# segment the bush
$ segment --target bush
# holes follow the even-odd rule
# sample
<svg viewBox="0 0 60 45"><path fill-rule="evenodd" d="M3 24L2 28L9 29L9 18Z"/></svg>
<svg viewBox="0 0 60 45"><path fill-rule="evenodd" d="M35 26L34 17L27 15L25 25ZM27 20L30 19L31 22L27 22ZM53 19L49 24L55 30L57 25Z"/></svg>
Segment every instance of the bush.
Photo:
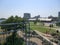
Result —
<svg viewBox="0 0 60 45"><path fill-rule="evenodd" d="M23 38L19 38L15 35L17 34L12 34L12 35L6 38L6 43L3 45L23 45L24 43L24 42Z"/></svg>
<svg viewBox="0 0 60 45"><path fill-rule="evenodd" d="M50 24L49 27L53 27L53 24Z"/></svg>
<svg viewBox="0 0 60 45"><path fill-rule="evenodd" d="M52 36L58 35L55 33L51 33Z"/></svg>
<svg viewBox="0 0 60 45"><path fill-rule="evenodd" d="M55 24L57 25L55 26L60 26L60 22Z"/></svg>

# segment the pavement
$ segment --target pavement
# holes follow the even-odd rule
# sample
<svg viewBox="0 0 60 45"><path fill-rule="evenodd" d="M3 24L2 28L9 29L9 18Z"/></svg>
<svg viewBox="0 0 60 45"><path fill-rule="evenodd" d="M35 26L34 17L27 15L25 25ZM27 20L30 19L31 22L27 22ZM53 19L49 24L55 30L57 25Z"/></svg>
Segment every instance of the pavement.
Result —
<svg viewBox="0 0 60 45"><path fill-rule="evenodd" d="M45 39L50 42L54 45L58 45L56 43L52 42L45 36L44 35L44 34L36 30L34 30L36 33Z"/></svg>
<svg viewBox="0 0 60 45"><path fill-rule="evenodd" d="M26 44L24 45L42 45L42 41L38 38L36 37L32 37L28 38L27 36L27 40L25 36L22 36L25 34L21 31L17 31L17 33L20 37L25 38L23 39L27 41L25 42Z"/></svg>

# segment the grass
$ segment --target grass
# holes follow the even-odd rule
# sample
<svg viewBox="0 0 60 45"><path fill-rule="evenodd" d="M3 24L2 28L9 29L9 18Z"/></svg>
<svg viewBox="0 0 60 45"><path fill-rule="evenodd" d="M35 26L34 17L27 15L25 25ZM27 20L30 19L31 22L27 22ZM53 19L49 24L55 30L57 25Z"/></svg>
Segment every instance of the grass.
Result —
<svg viewBox="0 0 60 45"><path fill-rule="evenodd" d="M41 32L46 33L46 31L49 31L51 33L56 31L53 29L50 30L50 28L46 28L46 27L42 25L42 23L37 24L39 25L34 24L34 22L30 22L30 26L31 30L37 30Z"/></svg>

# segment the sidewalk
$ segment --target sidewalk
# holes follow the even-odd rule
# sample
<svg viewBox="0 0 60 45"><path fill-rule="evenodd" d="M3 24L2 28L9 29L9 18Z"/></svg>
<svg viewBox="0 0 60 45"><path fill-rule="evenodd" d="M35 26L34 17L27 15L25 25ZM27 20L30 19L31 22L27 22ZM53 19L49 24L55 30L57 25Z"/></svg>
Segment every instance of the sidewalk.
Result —
<svg viewBox="0 0 60 45"><path fill-rule="evenodd" d="M36 38L36 37L30 37L30 42L29 42L29 38L27 38L27 40L25 39L25 37L23 36L25 34L22 31L19 31L17 33L19 35L19 37L21 37L24 38L24 40L28 41L26 42L27 45L31 44L30 45L42 45L42 41L39 38ZM36 43L34 44L34 43ZM27 42L28 42L28 43ZM32 43L31 43L32 42Z"/></svg>
<svg viewBox="0 0 60 45"><path fill-rule="evenodd" d="M42 33L36 30L34 30L36 33L48 41L54 45L58 45L56 43L52 42L45 36L44 37L44 33Z"/></svg>

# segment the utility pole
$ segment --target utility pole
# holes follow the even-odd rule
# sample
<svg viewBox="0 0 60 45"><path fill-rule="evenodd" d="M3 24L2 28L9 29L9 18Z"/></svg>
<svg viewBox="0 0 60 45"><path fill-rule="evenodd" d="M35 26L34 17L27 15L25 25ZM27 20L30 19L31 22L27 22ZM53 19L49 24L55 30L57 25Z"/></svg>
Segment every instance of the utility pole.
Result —
<svg viewBox="0 0 60 45"><path fill-rule="evenodd" d="M30 23L28 19L26 19L25 22L25 33L26 45L30 45L30 27ZM29 35L29 38L28 36ZM28 33L29 33L29 34L28 34Z"/></svg>

